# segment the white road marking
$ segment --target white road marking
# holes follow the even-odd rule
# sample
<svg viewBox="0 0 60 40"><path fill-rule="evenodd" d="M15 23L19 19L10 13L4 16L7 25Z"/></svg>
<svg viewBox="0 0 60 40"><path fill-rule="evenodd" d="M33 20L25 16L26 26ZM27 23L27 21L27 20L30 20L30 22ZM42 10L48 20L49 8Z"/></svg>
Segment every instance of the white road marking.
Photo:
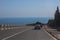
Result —
<svg viewBox="0 0 60 40"><path fill-rule="evenodd" d="M58 40L50 34L44 29L43 31L44 31L51 37L55 40Z"/></svg>
<svg viewBox="0 0 60 40"><path fill-rule="evenodd" d="M25 30L21 32L15 33L15 34L2 39L3 40L5 40L12 37L22 33L28 30L30 30L31 29L27 29L27 30Z"/></svg>

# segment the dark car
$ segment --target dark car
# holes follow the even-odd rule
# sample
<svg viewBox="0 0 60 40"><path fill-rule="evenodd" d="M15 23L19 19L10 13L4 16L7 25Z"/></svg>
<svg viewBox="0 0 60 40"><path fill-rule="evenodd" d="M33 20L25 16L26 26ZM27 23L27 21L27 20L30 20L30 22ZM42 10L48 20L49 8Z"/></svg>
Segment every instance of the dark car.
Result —
<svg viewBox="0 0 60 40"><path fill-rule="evenodd" d="M34 29L37 30L41 29L41 27L39 26L35 26Z"/></svg>

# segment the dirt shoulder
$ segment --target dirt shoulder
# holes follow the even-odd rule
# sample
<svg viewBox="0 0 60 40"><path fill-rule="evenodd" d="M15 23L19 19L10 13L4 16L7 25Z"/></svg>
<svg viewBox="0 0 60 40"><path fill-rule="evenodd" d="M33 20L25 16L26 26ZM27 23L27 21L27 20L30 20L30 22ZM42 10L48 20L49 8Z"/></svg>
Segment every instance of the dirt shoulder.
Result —
<svg viewBox="0 0 60 40"><path fill-rule="evenodd" d="M49 27L46 25L45 26L45 30L50 34L57 39L59 39L60 40L60 31L58 31L55 29L53 29Z"/></svg>

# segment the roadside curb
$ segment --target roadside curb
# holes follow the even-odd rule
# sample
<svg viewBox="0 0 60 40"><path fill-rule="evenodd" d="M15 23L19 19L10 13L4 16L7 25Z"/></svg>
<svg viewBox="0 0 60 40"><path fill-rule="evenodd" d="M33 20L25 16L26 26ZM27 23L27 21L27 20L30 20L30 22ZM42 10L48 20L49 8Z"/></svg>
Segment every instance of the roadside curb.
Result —
<svg viewBox="0 0 60 40"><path fill-rule="evenodd" d="M59 40L57 38L48 32L44 29L45 32L51 37L55 40Z"/></svg>

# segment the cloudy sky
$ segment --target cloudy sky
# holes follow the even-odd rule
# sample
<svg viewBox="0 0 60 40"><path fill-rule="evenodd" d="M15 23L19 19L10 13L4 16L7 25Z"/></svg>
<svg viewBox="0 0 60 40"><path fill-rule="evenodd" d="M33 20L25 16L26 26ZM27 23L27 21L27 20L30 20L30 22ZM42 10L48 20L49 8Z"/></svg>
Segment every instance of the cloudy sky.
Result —
<svg viewBox="0 0 60 40"><path fill-rule="evenodd" d="M60 2L59 4L60 0L0 0L0 17L54 17L54 14L57 6L59 6L60 8Z"/></svg>

